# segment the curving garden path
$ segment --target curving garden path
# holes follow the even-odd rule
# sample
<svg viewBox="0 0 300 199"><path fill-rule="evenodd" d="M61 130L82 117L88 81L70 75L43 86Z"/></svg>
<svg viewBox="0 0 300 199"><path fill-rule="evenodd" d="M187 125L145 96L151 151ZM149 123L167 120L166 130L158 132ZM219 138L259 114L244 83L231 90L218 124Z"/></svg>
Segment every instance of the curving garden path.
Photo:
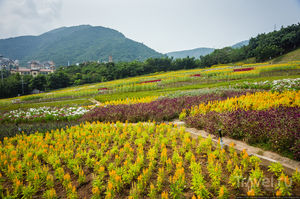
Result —
<svg viewBox="0 0 300 199"><path fill-rule="evenodd" d="M227 137L223 137L223 141L226 148L230 143L234 143L235 145L235 149L239 152L240 152L244 149L246 149L248 154L250 155L254 155L258 157L262 160L261 164L265 166L271 165L269 164L273 162L278 162L282 164L285 170L285 171L288 175L292 175L292 174L296 169L300 170L300 162L295 160L290 159L286 157L284 157L276 153L269 151L264 151L263 149L256 147L251 146L244 142L233 139ZM219 138L214 135L210 134L203 130L199 130L194 128L187 128L186 126L186 131L191 133L193 137L197 138L199 136L206 138L210 136L211 136L213 142L216 144L218 143L218 139ZM185 123L181 121L177 120L170 122L177 125L178 126L185 126Z"/></svg>

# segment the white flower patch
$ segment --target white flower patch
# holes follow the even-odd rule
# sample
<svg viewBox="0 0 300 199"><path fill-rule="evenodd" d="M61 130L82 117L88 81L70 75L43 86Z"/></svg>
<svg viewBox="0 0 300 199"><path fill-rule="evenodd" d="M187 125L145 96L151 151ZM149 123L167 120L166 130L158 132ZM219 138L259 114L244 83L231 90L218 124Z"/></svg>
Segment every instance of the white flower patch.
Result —
<svg viewBox="0 0 300 199"><path fill-rule="evenodd" d="M61 118L66 118L76 116L80 116L84 114L90 110L83 107L66 107L62 108L52 107L40 107L38 108L30 108L27 110L13 110L9 112L3 114L0 118L0 120L7 120L14 121L19 119L32 120L30 119L41 118L39 119L46 118L52 118L56 120L58 120Z"/></svg>
<svg viewBox="0 0 300 199"><path fill-rule="evenodd" d="M299 90L300 88L300 78L295 78L297 79L285 79L269 81L257 82L252 83L250 82L245 82L241 84L238 84L234 87L238 88L242 88L261 89L269 89L274 91L293 90Z"/></svg>

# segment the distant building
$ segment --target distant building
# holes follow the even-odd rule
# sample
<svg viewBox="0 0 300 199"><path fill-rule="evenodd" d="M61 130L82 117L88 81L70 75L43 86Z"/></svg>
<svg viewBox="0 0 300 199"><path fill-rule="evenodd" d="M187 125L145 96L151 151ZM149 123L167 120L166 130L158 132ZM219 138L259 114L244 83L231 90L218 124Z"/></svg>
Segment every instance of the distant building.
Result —
<svg viewBox="0 0 300 199"><path fill-rule="evenodd" d="M29 67L29 68L34 69L42 68L43 65L38 61L34 60L33 60L29 62L28 61Z"/></svg>
<svg viewBox="0 0 300 199"><path fill-rule="evenodd" d="M12 69L11 72L13 74L19 73L21 75L31 75L35 77L36 76L40 74L49 74L54 72L55 70L55 65L53 61L48 61L41 63L39 61L33 60L29 62L28 63L28 68L22 67L24 68L18 67L16 69Z"/></svg>
<svg viewBox="0 0 300 199"><path fill-rule="evenodd" d="M109 61L107 62L112 63L113 61L112 56L109 56Z"/></svg>
<svg viewBox="0 0 300 199"><path fill-rule="evenodd" d="M55 63L52 61L46 61L45 63L44 61L42 65L44 66L41 68L46 69L55 70Z"/></svg>
<svg viewBox="0 0 300 199"><path fill-rule="evenodd" d="M8 69L18 66L19 64L18 60L12 60L8 58L3 57L5 56L0 55L0 65L1 69L3 68Z"/></svg>

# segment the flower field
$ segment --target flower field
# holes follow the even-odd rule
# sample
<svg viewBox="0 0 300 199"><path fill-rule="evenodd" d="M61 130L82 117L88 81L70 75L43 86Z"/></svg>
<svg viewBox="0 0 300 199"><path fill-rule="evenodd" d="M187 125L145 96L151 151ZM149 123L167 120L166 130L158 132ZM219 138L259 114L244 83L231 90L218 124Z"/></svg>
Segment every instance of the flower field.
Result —
<svg viewBox="0 0 300 199"><path fill-rule="evenodd" d="M166 124L146 123L130 124L93 122L70 127L65 130L56 130L45 134L21 135L11 138L5 138L0 146L0 193L2 197L22 198L118 198L230 198L238 195L245 196L265 195L284 196L299 194L300 186L300 172L295 172L292 176L288 176L283 173L280 165L272 165L268 168L259 166L260 159L254 156L249 156L246 150L240 153L235 152L232 145L226 150L212 144L212 140L202 138L194 139L182 128ZM271 179L275 186L269 184Z"/></svg>
<svg viewBox="0 0 300 199"><path fill-rule="evenodd" d="M110 81L67 88L49 92L32 95L21 96L7 100L7 99L0 100L0 105L5 105L10 104L10 101L18 99L22 102L33 101L47 101L65 99L70 99L102 95L108 95L114 93L139 92L142 91L152 91L172 87L179 87L184 85L204 83L208 81L224 81L249 78L257 78L263 73L275 71L286 70L294 71L300 69L300 62L291 62L284 64L276 64L260 63L248 65L223 65L210 68L204 68L189 70L183 70L154 74L150 74L147 76L136 77L119 80ZM254 68L250 70L246 70L249 68Z"/></svg>
<svg viewBox="0 0 300 199"><path fill-rule="evenodd" d="M262 166L260 158L247 153L247 150L235 151L233 143L223 148L210 137L206 138L192 136L184 127L173 125L172 120L185 120L185 126L203 130L218 138L218 129L222 130L224 136L243 141L265 150L270 150L294 160L300 160L300 105L299 76L300 62L291 62L284 64L271 64L267 63L222 65L206 68L158 73L137 77L72 87L34 95L21 96L13 99L0 99L0 198L43 198L47 199L70 198L126 198L130 199L149 198L190 198L194 199L205 198L233 198L237 196L300 196L300 174L297 169L291 176L286 174L282 165L274 162L268 166Z"/></svg>
<svg viewBox="0 0 300 199"><path fill-rule="evenodd" d="M135 98L130 98L115 100L107 101L103 103L102 102L100 106L116 105L125 104L129 105L130 104L148 103L149 103L158 99L158 96L147 96L149 97Z"/></svg>
<svg viewBox="0 0 300 199"><path fill-rule="evenodd" d="M82 117L82 121L100 121L115 122L119 121L123 122L127 121L130 122L149 121L147 120L156 121L169 121L178 117L180 113L183 109L187 109L200 103L205 103L209 101L218 100L224 100L228 97L240 96L247 93L244 91L225 91L220 94L205 94L198 96L186 96L175 98L163 98L153 101L149 103L127 104L111 105L104 107L97 107L92 110L88 112Z"/></svg>
<svg viewBox="0 0 300 199"><path fill-rule="evenodd" d="M248 82L243 82L242 84L238 84L234 87L236 88L251 89L260 89L276 91L293 90L300 90L300 78L295 78L297 79L286 79L269 81L257 82L252 83Z"/></svg>
<svg viewBox="0 0 300 199"><path fill-rule="evenodd" d="M279 152L285 152L292 153L294 158L300 160L300 141L300 91L286 91L281 93L275 92L259 92L252 94L242 95L244 96L230 98L223 101L216 101L205 103L192 107L188 110L184 110L181 114L181 118L185 118L185 120L189 126L195 127L200 129L204 129L210 133L217 134L217 130L221 128L227 136L237 139L245 140L246 142L254 144L268 144L270 149Z"/></svg>
<svg viewBox="0 0 300 199"><path fill-rule="evenodd" d="M243 95L239 97L235 97L229 98L223 101L210 101L207 103L202 103L197 106L193 106L189 111L190 116L195 116L199 114L205 114L212 111L219 112L233 111L238 109L247 110L262 110L267 109L273 107L277 107L281 105L289 107L300 107L300 91L286 91L281 93L275 92L258 92L253 94L249 94Z"/></svg>
<svg viewBox="0 0 300 199"><path fill-rule="evenodd" d="M63 108L51 107L40 107L38 108L31 108L27 110L16 110L10 111L1 115L0 118L0 122L4 123L5 122L15 123L26 122L37 122L44 121L73 120L80 118L84 113L88 112L88 109L83 107L67 107Z"/></svg>

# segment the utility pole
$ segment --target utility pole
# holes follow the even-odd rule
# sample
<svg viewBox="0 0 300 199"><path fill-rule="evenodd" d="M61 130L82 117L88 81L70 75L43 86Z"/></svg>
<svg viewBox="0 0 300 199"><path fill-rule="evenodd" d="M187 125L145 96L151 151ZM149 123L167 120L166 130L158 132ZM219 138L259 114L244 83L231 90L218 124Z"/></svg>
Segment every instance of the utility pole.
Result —
<svg viewBox="0 0 300 199"><path fill-rule="evenodd" d="M3 65L1 65L1 75L2 85L3 83Z"/></svg>
<svg viewBox="0 0 300 199"><path fill-rule="evenodd" d="M22 88L22 93L24 96L24 86L23 75L21 76Z"/></svg>

